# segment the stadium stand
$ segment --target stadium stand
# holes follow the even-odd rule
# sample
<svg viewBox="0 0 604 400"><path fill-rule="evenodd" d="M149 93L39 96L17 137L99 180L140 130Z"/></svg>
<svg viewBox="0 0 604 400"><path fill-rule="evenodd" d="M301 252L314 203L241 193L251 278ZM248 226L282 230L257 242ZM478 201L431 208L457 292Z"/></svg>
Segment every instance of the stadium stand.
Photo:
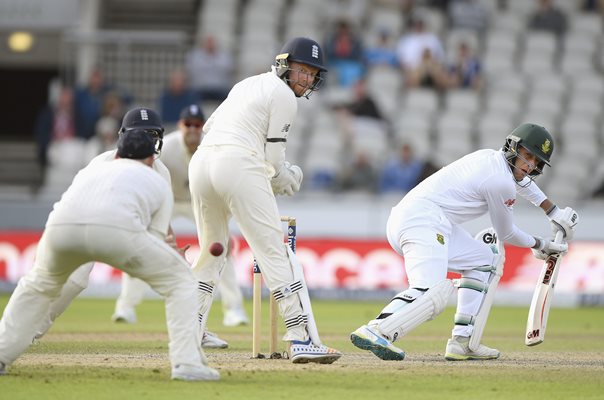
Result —
<svg viewBox="0 0 604 400"><path fill-rule="evenodd" d="M402 71L381 67L368 70L367 82L369 91L392 124L392 140L412 142L420 156L438 151L441 163L449 162L465 152L481 147L500 147L507 132L519 123L530 121L544 124L561 141L554 157L556 178L572 179L583 182L588 170L600 168L603 162L597 157L604 151L604 81L603 77L604 43L602 13L582 11L583 0L558 0L554 3L568 16L568 31L559 41L553 34L528 29L528 21L535 8L535 0L477 0L490 11L489 25L484 35L454 31L449 28L445 9L430 7L431 1L419 0L413 3L427 18L430 30L438 34L448 55L453 54L460 37L469 38L483 66L484 83L481 91L477 93L459 90L441 92L426 88L406 89ZM182 64L186 52L196 39L212 33L234 57L238 79L266 70L283 40L296 35L308 35L323 43L332 23L342 17L348 17L366 42L372 40L381 29L387 29L398 38L404 33L406 20L398 0L202 0L179 0L165 5L161 0L112 0L101 3L100 22L87 30L96 32L92 40L76 40L66 35L67 57L77 64L77 50L93 44L98 62L110 80L127 88L138 104L154 105L169 71ZM300 101L300 116L287 155L311 174L314 169L335 174L342 146L337 124L333 122L333 103L347 98L350 94L328 79L327 87L308 103ZM562 195L572 199L587 199L590 194L587 186L579 183L565 186ZM145 18L133 17L131 12L145 2ZM217 105L208 105L207 114ZM371 149L382 148L380 143ZM384 150L384 159L390 150Z"/></svg>

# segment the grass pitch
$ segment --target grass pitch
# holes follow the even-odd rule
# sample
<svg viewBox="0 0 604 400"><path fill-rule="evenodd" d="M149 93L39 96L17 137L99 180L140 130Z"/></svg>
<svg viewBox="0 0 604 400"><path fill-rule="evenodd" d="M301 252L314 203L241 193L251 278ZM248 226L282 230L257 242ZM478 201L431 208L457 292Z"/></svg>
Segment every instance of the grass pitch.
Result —
<svg viewBox="0 0 604 400"><path fill-rule="evenodd" d="M217 382L171 382L167 352L167 338L162 301L145 301L138 309L138 323L133 325L114 324L109 320L114 304L114 300L77 299L45 337L12 365L7 376L0 377L0 399L194 399L375 399L386 398L431 399L602 399L604 390L604 308L552 309L545 343L535 347L525 347L523 339L528 308L493 308L484 338L485 344L500 349L503 355L498 361L446 362L443 357L446 341L450 334L454 311L451 307L434 320L419 327L397 344L407 352L407 358L401 362L379 360L370 353L356 349L348 339L349 333L378 313L383 304L362 302L312 302L323 342L344 352L343 358L331 365L295 365L287 360L251 360L251 326L224 328L221 323L220 303L215 303L208 327L230 342L229 350L206 350L211 365L221 371L221 380ZM0 296L0 308L4 309L8 296ZM263 309L266 317L268 308L265 303Z"/></svg>

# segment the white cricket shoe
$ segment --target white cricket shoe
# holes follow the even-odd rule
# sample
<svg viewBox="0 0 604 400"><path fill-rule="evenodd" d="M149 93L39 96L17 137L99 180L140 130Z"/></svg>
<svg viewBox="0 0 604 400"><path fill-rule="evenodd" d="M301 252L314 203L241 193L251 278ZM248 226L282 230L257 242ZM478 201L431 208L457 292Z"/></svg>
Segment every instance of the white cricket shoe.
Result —
<svg viewBox="0 0 604 400"><path fill-rule="evenodd" d="M339 359L343 355L337 350L324 345L316 346L310 339L307 341L292 341L290 347L292 363L307 363L311 362L323 364L330 364Z"/></svg>
<svg viewBox="0 0 604 400"><path fill-rule="evenodd" d="M4 363L0 362L0 376L6 374L6 365Z"/></svg>
<svg viewBox="0 0 604 400"><path fill-rule="evenodd" d="M216 334L209 331L205 331L201 342L201 346L205 348L223 349L228 347L228 342L218 337Z"/></svg>
<svg viewBox="0 0 604 400"><path fill-rule="evenodd" d="M208 366L203 365L199 366L181 365L176 365L172 370L171 379L175 380L186 381L215 381L220 379L220 373L216 370Z"/></svg>
<svg viewBox="0 0 604 400"><path fill-rule="evenodd" d="M469 337L455 336L448 340L446 348L445 359L451 361L476 360L482 360L495 359L499 358L500 354L499 350L490 348L481 344L476 352L469 349Z"/></svg>
<svg viewBox="0 0 604 400"><path fill-rule="evenodd" d="M133 324L137 322L136 312L134 308L122 308L124 309L119 309L115 311L111 318L113 322L118 323L124 323Z"/></svg>
<svg viewBox="0 0 604 400"><path fill-rule="evenodd" d="M361 349L370 351L379 358L383 360L393 360L400 361L405 359L405 352L395 346L375 329L367 325L363 325L355 331L351 333L351 342L357 347Z"/></svg>
<svg viewBox="0 0 604 400"><path fill-rule="evenodd" d="M245 312L242 308L236 308L234 309L229 309L224 312L223 325L227 327L232 327L244 325L249 325L249 320Z"/></svg>

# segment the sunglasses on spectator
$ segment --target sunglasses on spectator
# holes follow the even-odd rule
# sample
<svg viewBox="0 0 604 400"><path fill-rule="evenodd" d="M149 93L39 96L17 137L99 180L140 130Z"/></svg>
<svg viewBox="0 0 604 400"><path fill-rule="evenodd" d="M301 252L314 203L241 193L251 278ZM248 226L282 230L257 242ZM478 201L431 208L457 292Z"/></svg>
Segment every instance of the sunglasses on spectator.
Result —
<svg viewBox="0 0 604 400"><path fill-rule="evenodd" d="M196 128L200 128L204 125L201 122L185 121L183 123L185 127L189 128L192 127Z"/></svg>

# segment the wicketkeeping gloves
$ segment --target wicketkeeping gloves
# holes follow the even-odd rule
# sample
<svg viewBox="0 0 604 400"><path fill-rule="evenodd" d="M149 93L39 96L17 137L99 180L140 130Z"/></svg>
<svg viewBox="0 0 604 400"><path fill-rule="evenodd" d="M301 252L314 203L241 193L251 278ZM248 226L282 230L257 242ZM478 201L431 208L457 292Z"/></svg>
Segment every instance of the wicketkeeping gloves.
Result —
<svg viewBox="0 0 604 400"><path fill-rule="evenodd" d="M284 195L292 196L295 192L299 191L303 176L302 170L296 165L292 165L288 162L285 162L283 167L276 176L273 177L271 181L272 188L275 195Z"/></svg>

